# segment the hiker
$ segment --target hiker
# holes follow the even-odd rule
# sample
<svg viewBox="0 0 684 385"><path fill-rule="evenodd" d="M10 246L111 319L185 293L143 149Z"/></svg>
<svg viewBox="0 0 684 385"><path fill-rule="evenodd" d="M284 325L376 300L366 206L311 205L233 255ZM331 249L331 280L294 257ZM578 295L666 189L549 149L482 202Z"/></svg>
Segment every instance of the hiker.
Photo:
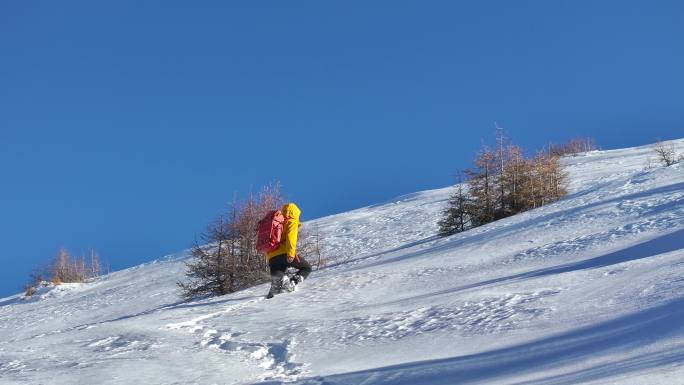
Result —
<svg viewBox="0 0 684 385"><path fill-rule="evenodd" d="M311 271L311 266L305 259L297 254L297 241L298 231L301 224L299 221L300 211L298 207L293 203L287 203L281 208L281 212L285 219L279 245L272 251L265 254L269 264L272 281L271 288L266 298L271 298L276 294L280 293L283 288L283 283L287 284L286 280L295 285L300 283L307 278ZM298 269L298 273L290 278L286 278L286 271L289 266Z"/></svg>

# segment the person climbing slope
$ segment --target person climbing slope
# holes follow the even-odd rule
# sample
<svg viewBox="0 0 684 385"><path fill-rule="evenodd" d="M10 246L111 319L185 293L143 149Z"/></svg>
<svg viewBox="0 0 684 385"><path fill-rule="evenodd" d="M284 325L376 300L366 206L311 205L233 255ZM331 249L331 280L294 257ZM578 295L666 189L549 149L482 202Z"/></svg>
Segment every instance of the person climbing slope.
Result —
<svg viewBox="0 0 684 385"><path fill-rule="evenodd" d="M266 298L271 298L282 291L284 286L289 284L296 285L302 282L308 277L311 272L311 266L304 258L297 254L297 240L299 228L301 224L299 220L301 212L299 208L293 203L287 203L281 208L280 212L284 218L282 224L282 232L280 235L280 242L275 249L266 253L265 255L268 261L271 275L271 287ZM293 267L299 271L291 278L286 275L288 267Z"/></svg>

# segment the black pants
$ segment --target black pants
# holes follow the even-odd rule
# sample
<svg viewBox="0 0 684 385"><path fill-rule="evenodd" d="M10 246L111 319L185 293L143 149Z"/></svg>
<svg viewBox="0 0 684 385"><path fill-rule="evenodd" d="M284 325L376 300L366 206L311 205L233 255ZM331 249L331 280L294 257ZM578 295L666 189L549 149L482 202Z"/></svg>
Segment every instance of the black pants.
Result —
<svg viewBox="0 0 684 385"><path fill-rule="evenodd" d="M282 255L275 256L269 260L270 272L271 276L280 276L284 275L287 268L289 267L293 267L299 270L298 274L306 279L311 272L311 267L309 263L303 258L299 256L299 260L295 259L291 262L288 262L286 254L280 254Z"/></svg>

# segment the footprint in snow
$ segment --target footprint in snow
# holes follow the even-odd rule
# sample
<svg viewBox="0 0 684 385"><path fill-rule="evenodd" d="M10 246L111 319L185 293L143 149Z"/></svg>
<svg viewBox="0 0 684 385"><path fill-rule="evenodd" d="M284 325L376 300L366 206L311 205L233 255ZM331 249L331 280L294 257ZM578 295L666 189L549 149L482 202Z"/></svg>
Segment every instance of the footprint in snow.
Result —
<svg viewBox="0 0 684 385"><path fill-rule="evenodd" d="M136 336L130 335L128 336L120 335L103 338L93 341L85 345L97 353L104 353L116 355L139 351L144 351L149 349L154 346L154 343L141 336Z"/></svg>
<svg viewBox="0 0 684 385"><path fill-rule="evenodd" d="M305 373L303 364L295 362L295 356L291 348L296 345L295 338L287 339L281 342L269 342L265 343L248 341L239 338L244 333L225 331L207 330L204 335L199 345L217 351L232 354L244 354L246 358L265 370L264 374L260 378L261 381L273 379L277 379L289 381L295 380Z"/></svg>

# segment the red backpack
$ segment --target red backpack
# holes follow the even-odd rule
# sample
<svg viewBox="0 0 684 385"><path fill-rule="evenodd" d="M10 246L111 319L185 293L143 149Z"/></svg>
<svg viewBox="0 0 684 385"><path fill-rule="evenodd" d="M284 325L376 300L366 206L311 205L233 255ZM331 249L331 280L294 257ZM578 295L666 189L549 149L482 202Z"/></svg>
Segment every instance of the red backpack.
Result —
<svg viewBox="0 0 684 385"><path fill-rule="evenodd" d="M281 237L284 223L285 223L286 219L280 210L274 210L269 212L266 216L258 222L257 229L257 235L256 248L259 253L268 253L277 249L281 241Z"/></svg>

